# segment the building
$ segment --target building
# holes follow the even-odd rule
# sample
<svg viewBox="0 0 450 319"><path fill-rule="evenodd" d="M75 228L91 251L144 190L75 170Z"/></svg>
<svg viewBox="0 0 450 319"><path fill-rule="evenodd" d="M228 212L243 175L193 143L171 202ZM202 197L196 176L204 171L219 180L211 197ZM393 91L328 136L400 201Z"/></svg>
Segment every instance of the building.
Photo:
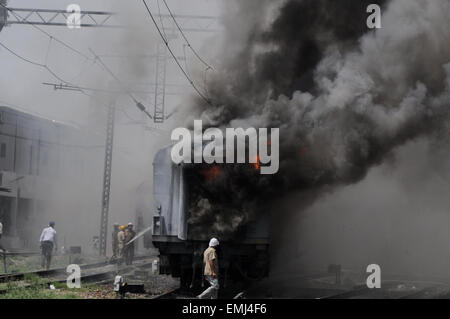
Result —
<svg viewBox="0 0 450 319"><path fill-rule="evenodd" d="M70 178L72 184L82 180L89 180L89 169L85 166L89 165L92 147L87 144L89 136L79 128L22 112L5 106L0 106L0 220L3 224L3 240L7 247L16 248L22 248L27 247L34 248L37 244L43 213L50 202L56 200L54 189L63 185L57 181L63 181ZM97 146L101 149L101 145Z"/></svg>

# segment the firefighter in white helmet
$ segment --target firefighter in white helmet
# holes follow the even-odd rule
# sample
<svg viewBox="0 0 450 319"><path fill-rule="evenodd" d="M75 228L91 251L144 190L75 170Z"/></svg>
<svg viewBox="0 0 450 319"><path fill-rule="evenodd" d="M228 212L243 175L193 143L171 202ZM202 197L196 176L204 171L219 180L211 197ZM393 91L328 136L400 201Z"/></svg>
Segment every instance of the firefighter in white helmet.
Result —
<svg viewBox="0 0 450 319"><path fill-rule="evenodd" d="M209 243L209 247L204 251L204 256L203 260L205 265L204 272L205 279L210 283L210 287L206 289L203 293L198 296L199 299L217 299L219 290L219 265L217 253L216 249L219 245L219 241L215 238L212 238Z"/></svg>

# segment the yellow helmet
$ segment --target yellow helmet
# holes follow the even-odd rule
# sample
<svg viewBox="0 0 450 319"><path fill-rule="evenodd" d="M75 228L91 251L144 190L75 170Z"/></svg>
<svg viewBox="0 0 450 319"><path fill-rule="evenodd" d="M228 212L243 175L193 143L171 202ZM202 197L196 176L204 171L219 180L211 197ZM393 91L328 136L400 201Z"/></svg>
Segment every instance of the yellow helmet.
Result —
<svg viewBox="0 0 450 319"><path fill-rule="evenodd" d="M124 224L123 226L122 224L120 227L120 230L124 230L125 228Z"/></svg>

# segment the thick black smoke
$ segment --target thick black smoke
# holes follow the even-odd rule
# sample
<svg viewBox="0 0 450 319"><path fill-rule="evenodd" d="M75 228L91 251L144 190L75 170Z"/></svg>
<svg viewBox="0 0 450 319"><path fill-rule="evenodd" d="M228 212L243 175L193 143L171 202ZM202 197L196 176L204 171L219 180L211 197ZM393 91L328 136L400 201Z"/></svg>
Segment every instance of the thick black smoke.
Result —
<svg viewBox="0 0 450 319"><path fill-rule="evenodd" d="M450 55L450 3L446 0L427 2L419 0L395 0L378 2L382 7L382 29L374 31L366 28L367 6L375 1L293 0L282 2L270 23L257 19L245 29L239 30L230 25L227 41L240 40L240 50L228 42L223 47L225 65L214 74L207 87L213 106L196 101L196 113L209 125L219 127L259 127L280 128L280 170L275 176L264 176L254 173L249 165L223 166L218 177L210 180L206 191L200 191L194 200L191 215L194 221L210 225L214 222L211 232L221 235L244 224L269 201L296 190L315 191L318 195L323 190L360 181L372 166L380 163L392 150L410 140L433 133L448 120ZM267 16L267 2L255 1L244 1L230 20L245 19L245 10L252 9L261 13L254 16ZM198 168L196 176L201 176L205 168Z"/></svg>

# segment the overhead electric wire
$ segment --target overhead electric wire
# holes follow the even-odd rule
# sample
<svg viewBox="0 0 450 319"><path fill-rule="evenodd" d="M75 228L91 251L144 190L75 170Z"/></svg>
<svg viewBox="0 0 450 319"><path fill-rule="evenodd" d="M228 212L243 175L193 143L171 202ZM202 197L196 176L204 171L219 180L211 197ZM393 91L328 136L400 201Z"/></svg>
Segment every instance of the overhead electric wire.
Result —
<svg viewBox="0 0 450 319"><path fill-rule="evenodd" d="M164 3L169 13L178 29L184 39L185 40L187 45L198 59L206 66L210 69L214 69L206 62L204 60L197 52L192 46L187 38L187 37L179 24L171 10L166 1L167 0L162 0Z"/></svg>
<svg viewBox="0 0 450 319"><path fill-rule="evenodd" d="M93 59L88 56L70 45L42 29L31 23L0 2L0 6L4 8L13 14L17 19L21 19L31 26L44 34L49 37L49 41L45 58L45 64L33 61L26 58L16 52L0 42L0 46L7 50L7 51L23 61L39 67L44 68L48 72L55 78L65 84L77 87L77 85L65 80L58 75L47 65L48 59L49 54L52 41L56 41L65 47L83 57L85 61L90 60L95 64L96 61L99 60L105 69L114 77L121 83L119 79L111 72L97 56L97 59ZM137 101L134 97L132 97L136 104L139 109L145 113L151 118L153 117L145 109L142 104ZM94 96L87 93L82 90L80 90L81 93L91 98ZM128 115L123 108L116 108L125 114L128 118ZM146 126L147 129L158 130L155 128ZM68 146L77 147L79 146L73 145L65 145ZM79 76L83 72L79 72L81 73L74 78ZM3 104L8 104L12 106L12 104L6 103Z"/></svg>
<svg viewBox="0 0 450 319"><path fill-rule="evenodd" d="M4 48L9 52L20 59L28 63L41 67L45 69L57 79L62 82L66 83L67 84L72 86L69 88L77 91L80 92L90 98L94 98L94 96L85 92L85 88L82 88L68 82L61 78L48 67L48 66L41 63L35 62L28 59L20 55L14 51L10 49L2 43L0 41L0 45ZM4 103L3 104L12 106L18 109L25 109L12 104L0 101L0 103ZM122 109L118 108L117 109L123 112L126 112ZM43 116L39 114L35 114L39 117L43 117ZM78 127L78 123L74 125ZM63 89L67 89L66 87ZM43 83L46 84L48 83Z"/></svg>
<svg viewBox="0 0 450 319"><path fill-rule="evenodd" d="M129 90L122 82L109 68L95 52L90 48L91 49L89 49L94 56L95 58L102 66L111 76L116 81L117 81L120 86L124 89L126 93L133 101L137 103L138 102Z"/></svg>
<svg viewBox="0 0 450 319"><path fill-rule="evenodd" d="M187 61L186 48L186 44L184 44L183 47L184 62L185 66L186 73L190 76L189 67L188 69Z"/></svg>
<svg viewBox="0 0 450 319"><path fill-rule="evenodd" d="M126 93L135 103L138 108L139 109L143 112L151 119L153 119L153 118L150 113L146 110L145 106L134 97L130 91L122 82L109 68L94 51L90 48L91 53L94 55L96 60L98 60L103 67L118 83L124 89Z"/></svg>
<svg viewBox="0 0 450 319"><path fill-rule="evenodd" d="M32 61L20 55L2 43L0 41L0 46L2 47L15 56L20 59L28 63L41 67L45 67L45 65L44 64Z"/></svg>
<svg viewBox="0 0 450 319"><path fill-rule="evenodd" d="M67 81L63 79L52 70L48 65L33 61L24 57L0 42L0 46L18 58L26 62L36 66L44 68L48 72L55 78L58 80L67 84L74 85L74 84Z"/></svg>
<svg viewBox="0 0 450 319"><path fill-rule="evenodd" d="M95 59L93 59L79 50L70 45L64 41L59 39L53 35L32 23L26 20L27 19L16 13L16 12L0 2L0 6L4 8L12 14L18 19L22 20L37 30L49 37L49 46L47 52L47 58L49 51L50 45L52 41L55 41L84 58L85 60L89 60L95 62ZM9 51L15 55L23 60L45 68L56 78L61 81L65 83L73 85L73 84L69 82L62 79L53 71L46 65L39 63L34 63L16 54L10 50L6 48Z"/></svg>
<svg viewBox="0 0 450 319"><path fill-rule="evenodd" d="M49 42L46 53L45 64L32 61L22 56L6 46L2 42L0 45L12 54L24 61L37 66L41 67L45 69L55 78L62 82L72 85L75 85L70 82L63 79L47 65L47 62L51 44L52 41L55 41L59 43L70 50L78 54L84 58L88 60L92 60L90 57L73 47L44 30L33 24L29 22L24 18L5 5L0 2L0 6L4 8L12 14L18 19L22 20L44 34L49 38Z"/></svg>
<svg viewBox="0 0 450 319"><path fill-rule="evenodd" d="M83 91L99 92L104 93L122 94L125 92L122 90L117 90L102 88L89 87L81 86L77 86L60 83L59 83L42 82L43 85L52 86L55 90L78 91L80 92ZM154 91L138 90L132 90L131 93L146 95L154 95L155 93ZM168 92L170 93L166 93L166 95L179 95L178 93L174 92Z"/></svg>
<svg viewBox="0 0 450 319"><path fill-rule="evenodd" d="M210 101L209 91L208 93L206 75L209 70L211 70L211 68L207 68L204 70L203 81L203 89L205 93L205 95ZM186 72L189 76L190 75L189 68L187 63L186 46L184 43L183 48L184 59Z"/></svg>
<svg viewBox="0 0 450 319"><path fill-rule="evenodd" d="M207 68L204 70L203 81L203 87L205 92L209 99L210 99L210 95L208 90L207 79L207 75L209 70L212 70Z"/></svg>
<svg viewBox="0 0 450 319"><path fill-rule="evenodd" d="M73 47L67 43L61 40L39 27L32 23L28 21L23 17L12 10L5 5L0 2L0 6L1 6L13 14L18 20L22 20L44 34L49 37L50 41L54 40L69 49L78 54L87 60L93 61L95 64L96 60L97 59L93 59L79 50ZM47 68L50 73L61 81L65 82L65 83L73 85L72 83L63 80L59 77L50 69L49 69L47 65L43 65L39 63L33 63L35 64ZM21 58L25 61L26 59ZM30 62L32 61L28 61L26 62ZM97 55L96 58L98 58Z"/></svg>
<svg viewBox="0 0 450 319"><path fill-rule="evenodd" d="M121 112L131 121L141 125L147 130L151 130L161 134L161 133L157 131L165 131L160 129L148 126L145 123L131 117L124 109L120 107L114 106L115 109ZM94 95L85 92L85 90L89 90L91 89L76 87L76 91L81 93L86 96L92 99L97 99L100 103L99 105L107 109L111 108L111 106L110 105L106 105L101 99ZM42 84L49 85L53 85L49 83L44 83ZM95 133L99 134L98 132Z"/></svg>
<svg viewBox="0 0 450 319"><path fill-rule="evenodd" d="M44 34L50 38L49 46L47 49L47 54L46 60L48 57L49 49L50 45L53 40L59 43L65 47L78 54L87 60L90 60L94 62L99 61L105 70L125 89L127 93L132 99L136 104L137 107L143 112L151 119L153 118L143 105L138 101L134 97L130 92L120 80L103 62L98 56L94 53L95 58L93 59L88 56L79 50L78 50L67 43L61 40L32 23L27 21L24 17L16 13L5 5L0 2L0 6L13 14L18 20L22 20L31 26ZM63 83L68 84L74 86L78 86L63 79L52 70L48 65L32 61L18 54L4 45L5 44L0 43L0 45L12 54L24 61L37 66L41 67L45 69L54 77ZM187 77L190 83L201 97L206 101L210 103L196 87L192 81L189 77ZM167 46L168 44L161 32L159 28L156 24L158 30L160 34ZM171 49L168 47L175 60L176 58ZM92 96L82 91L80 91L84 94L88 96ZM178 61L176 61L180 68L182 68ZM150 13L153 20L153 15ZM148 10L148 8L144 0L145 4ZM183 69L183 73L185 73Z"/></svg>
<svg viewBox="0 0 450 319"><path fill-rule="evenodd" d="M89 60L86 59L80 67L80 72L74 76L71 80L71 82L73 82L78 79L79 80L84 73L88 70L88 66L87 64ZM92 65L96 63L92 62L91 61Z"/></svg>
<svg viewBox="0 0 450 319"><path fill-rule="evenodd" d="M143 125L144 128L148 130L158 131L163 131L163 130L151 127L150 127L143 122L140 121L131 117L124 109L120 107L114 106L115 109L121 112L130 120L135 123ZM100 103L99 105L107 109L111 108L111 106L110 105L106 105L100 98L94 95L85 92L85 90L90 90L86 88L78 88L78 90L77 91L93 99L97 99ZM48 85L50 84L48 83L42 83Z"/></svg>
<svg viewBox="0 0 450 319"><path fill-rule="evenodd" d="M83 88L70 82L63 79L52 70L45 64L39 63L28 59L22 56L11 49L2 43L0 41L0 46L2 47L15 56L20 59L26 62L36 66L41 67L48 71L52 76L66 85L70 85L72 87L64 87L64 89L72 89L80 92L88 97L93 98L93 96L85 92L85 90L93 90L91 89ZM120 79L119 79L111 72L107 66L103 64L101 60L99 60L105 68L115 79L121 83ZM133 97L129 91L127 91L136 103L142 105ZM145 110L142 111L147 114L150 118L152 118L150 114ZM142 109L139 106L137 107ZM62 84L61 87L62 89Z"/></svg>
<svg viewBox="0 0 450 319"><path fill-rule="evenodd" d="M207 104L212 105L211 101L199 90L193 81L186 72L178 60L173 51L170 47L161 30L158 25L145 0L142 0L148 12L150 17L154 24L161 38L164 42L168 50L172 56L179 68L186 78L191 85L197 93Z"/></svg>
<svg viewBox="0 0 450 319"><path fill-rule="evenodd" d="M20 59L28 63L44 68L57 79L67 84L71 85L74 90L78 91L87 96L91 98L94 98L94 96L85 92L85 90L93 90L91 89L83 88L70 83L70 82L66 81L53 72L47 65L40 63L32 61L20 55L14 51L10 49L2 43L0 41L0 45L4 48L9 52ZM126 112L126 111L121 108L116 108L120 111L126 115L124 116L130 117ZM14 106L11 104L3 102L3 104ZM153 128L148 127L148 128L156 130L157 129ZM39 115L37 115L41 117L43 116ZM48 83L43 83L46 84Z"/></svg>

